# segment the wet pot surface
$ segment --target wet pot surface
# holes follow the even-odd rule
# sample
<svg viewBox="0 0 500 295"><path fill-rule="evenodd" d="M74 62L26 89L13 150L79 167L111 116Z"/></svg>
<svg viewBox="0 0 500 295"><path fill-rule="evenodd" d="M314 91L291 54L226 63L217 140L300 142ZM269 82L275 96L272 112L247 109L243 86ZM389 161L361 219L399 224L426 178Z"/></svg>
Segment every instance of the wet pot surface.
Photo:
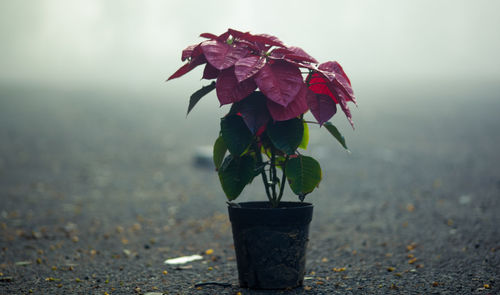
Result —
<svg viewBox="0 0 500 295"><path fill-rule="evenodd" d="M311 203L288 202L281 202L279 208L271 208L268 202L247 202L238 204L239 207L229 207L228 211L232 226L240 285L242 287L258 289L280 289L297 287L302 285L305 272L306 250L308 239L309 224L312 218L313 207Z"/></svg>

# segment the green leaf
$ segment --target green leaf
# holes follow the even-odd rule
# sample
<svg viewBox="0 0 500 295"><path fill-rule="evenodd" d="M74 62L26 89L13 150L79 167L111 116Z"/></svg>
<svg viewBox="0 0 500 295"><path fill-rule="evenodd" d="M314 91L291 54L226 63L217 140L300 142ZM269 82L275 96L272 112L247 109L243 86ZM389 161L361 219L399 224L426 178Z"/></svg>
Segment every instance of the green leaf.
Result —
<svg viewBox="0 0 500 295"><path fill-rule="evenodd" d="M299 143L299 148L306 150L308 145L309 139L309 130L308 125L305 121L304 123L303 121L304 129L302 140L300 144Z"/></svg>
<svg viewBox="0 0 500 295"><path fill-rule="evenodd" d="M305 156L298 156L298 157L289 159L286 163L285 172L286 177L288 178L290 187L294 193L300 196L304 196L309 193L313 191L315 187L317 187L320 182L322 178L322 172L319 164L316 160L311 157Z"/></svg>
<svg viewBox="0 0 500 295"><path fill-rule="evenodd" d="M329 132L330 134L334 136L345 149L348 150L347 146L346 145L345 139L334 125L330 122L327 122L323 124Z"/></svg>
<svg viewBox="0 0 500 295"><path fill-rule="evenodd" d="M227 147L222 137L223 136L219 136L215 142L214 144L213 151L213 158L214 164L217 170L220 168L222 163L224 159L224 157L227 151Z"/></svg>
<svg viewBox="0 0 500 295"><path fill-rule="evenodd" d="M303 119L295 118L285 121L280 121L269 124L267 128L267 133L273 145L278 149L284 152L289 155L294 154L296 150L299 146L301 144L304 132L304 126L302 120Z"/></svg>
<svg viewBox="0 0 500 295"><path fill-rule="evenodd" d="M237 115L230 115L221 119L221 135L230 153L235 157L240 157L247 149L252 142L253 138L252 134L241 117Z"/></svg>
<svg viewBox="0 0 500 295"><path fill-rule="evenodd" d="M203 87L191 95L187 113L188 115L190 112L203 96L204 96L210 92L214 89L215 89L216 84L217 83L213 82L212 83L208 85Z"/></svg>
<svg viewBox="0 0 500 295"><path fill-rule="evenodd" d="M224 162L218 172L219 177L221 184L223 190L226 195L227 199L231 201L236 199L241 193L245 186L252 181L255 175L254 171L255 169L255 162L254 158L248 155L238 158L237 158L230 155L225 158Z"/></svg>

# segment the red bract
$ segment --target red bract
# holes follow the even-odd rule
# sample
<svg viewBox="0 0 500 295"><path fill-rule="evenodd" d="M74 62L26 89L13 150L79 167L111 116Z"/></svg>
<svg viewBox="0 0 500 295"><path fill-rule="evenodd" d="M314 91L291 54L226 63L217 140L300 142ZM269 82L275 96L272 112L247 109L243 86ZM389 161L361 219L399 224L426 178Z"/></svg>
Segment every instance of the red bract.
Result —
<svg viewBox="0 0 500 295"><path fill-rule="evenodd" d="M200 34L200 36L201 37L214 40L215 38L216 40L218 36L215 35L210 33L204 33Z"/></svg>
<svg viewBox="0 0 500 295"><path fill-rule="evenodd" d="M308 97L307 103L311 112L314 116L320 125L328 121L336 112L336 104L334 100L330 96L323 94L313 94Z"/></svg>
<svg viewBox="0 0 500 295"><path fill-rule="evenodd" d="M276 37L271 35L263 34L256 34L258 35L253 35L247 40L249 41L253 41L259 44L271 46L285 47L285 45Z"/></svg>
<svg viewBox="0 0 500 295"><path fill-rule="evenodd" d="M206 59L203 55L199 55L191 60L186 64L180 68L173 74L167 79L167 81L172 79L177 78L182 76L193 69L199 65L206 63Z"/></svg>
<svg viewBox="0 0 500 295"><path fill-rule="evenodd" d="M283 121L298 117L302 114L308 111L308 106L307 101L309 96L314 95L304 84L303 86L293 101L286 106L286 107L274 102L271 100L267 100L267 106L272 118L276 121Z"/></svg>
<svg viewBox="0 0 500 295"><path fill-rule="evenodd" d="M187 48L182 51L181 60L184 61L189 58L191 58L199 56L202 52L200 45L201 44L197 44L189 46Z"/></svg>
<svg viewBox="0 0 500 295"><path fill-rule="evenodd" d="M286 48L277 48L273 50L272 50L269 55L269 58L276 59L284 59L286 54L293 54L293 51L290 50Z"/></svg>
<svg viewBox="0 0 500 295"><path fill-rule="evenodd" d="M268 63L259 71L255 77L255 81L262 92L271 100L285 107L293 100L304 84L302 76L299 69L295 66L284 61L275 61L272 64Z"/></svg>
<svg viewBox="0 0 500 295"><path fill-rule="evenodd" d="M347 105L347 100L343 99L341 99L339 104L340 104L342 110L346 116L352 127L354 128L354 124L352 118L352 116L350 110ZM342 96L341 94L340 96Z"/></svg>
<svg viewBox="0 0 500 295"><path fill-rule="evenodd" d="M293 46L289 46L291 47L287 47L288 50L292 52L292 53L285 54L285 59L295 60L296 61L303 62L307 62L317 64L318 62L315 58L306 53L303 49Z"/></svg>
<svg viewBox="0 0 500 295"><path fill-rule="evenodd" d="M230 67L236 63L240 59L244 57L248 54L248 50L246 48L237 46L233 46L223 42L215 40L210 40L202 43L201 47L206 58L208 62L218 70L222 70Z"/></svg>
<svg viewBox="0 0 500 295"><path fill-rule="evenodd" d="M338 62L334 61L330 61L319 65L318 70L323 74L331 81L337 84L341 87L341 89L345 94L347 96L347 100L355 102L355 98L352 89L351 84L349 79Z"/></svg>
<svg viewBox="0 0 500 295"><path fill-rule="evenodd" d="M347 102L351 101L355 103L355 99L349 79L339 64L333 61L323 63L318 66L318 61L299 47L287 46L275 36L263 34L253 34L232 29L228 29L224 34L216 35L209 33L202 33L201 37L208 39L198 44L192 45L183 50L181 59L189 61L173 74L169 79L177 78L190 71L199 65L206 63L203 73L203 79L216 79L216 92L221 105L239 102L252 93L258 88L262 93L266 101L265 105L274 121L283 121L300 116L309 110L320 124L327 122L336 112L336 104L340 104L341 108L352 125L352 118ZM258 122L250 118L257 112L248 112L245 116L247 122ZM306 69L309 73L305 81L301 73L301 69ZM251 123L252 130L261 127Z"/></svg>
<svg viewBox="0 0 500 295"><path fill-rule="evenodd" d="M203 74L202 79L206 79L208 80L217 78L220 73L220 71L213 67L211 64L207 63L205 66Z"/></svg>
<svg viewBox="0 0 500 295"><path fill-rule="evenodd" d="M243 58L237 61L235 65L235 74L239 82L247 79L253 76L263 68L266 63L266 58L254 55L251 56Z"/></svg>
<svg viewBox="0 0 500 295"><path fill-rule="evenodd" d="M277 37L265 34L261 34L253 35L248 32L241 32L233 29L229 29L228 32L230 34L234 37L239 39L257 43L261 47L265 47L266 45L271 46L285 47L285 46Z"/></svg>
<svg viewBox="0 0 500 295"><path fill-rule="evenodd" d="M329 97L335 103L340 104L343 111L352 126L353 126L352 116L349 109L347 105L347 101L352 101L354 96L347 96L346 92L340 84L335 77L332 82L327 78L323 72L317 72L309 75L307 79L309 82L309 87L312 91L318 95L325 95ZM330 119L330 118L325 115L331 112L331 107L324 103L324 99L322 104L315 104L313 103L309 105L311 111L320 124L325 122ZM330 73L334 78L336 74ZM324 111L323 108L328 108Z"/></svg>
<svg viewBox="0 0 500 295"><path fill-rule="evenodd" d="M252 93L257 87L254 81L250 79L246 80L239 84L234 73L234 67L231 68L221 71L217 79L216 86L216 93L221 105L237 102L243 99Z"/></svg>
<svg viewBox="0 0 500 295"><path fill-rule="evenodd" d="M319 73L312 73L306 78L309 82L309 89L313 91L316 94L323 94L328 96L336 103L338 103L338 101L334 94L331 91L327 85L331 82Z"/></svg>

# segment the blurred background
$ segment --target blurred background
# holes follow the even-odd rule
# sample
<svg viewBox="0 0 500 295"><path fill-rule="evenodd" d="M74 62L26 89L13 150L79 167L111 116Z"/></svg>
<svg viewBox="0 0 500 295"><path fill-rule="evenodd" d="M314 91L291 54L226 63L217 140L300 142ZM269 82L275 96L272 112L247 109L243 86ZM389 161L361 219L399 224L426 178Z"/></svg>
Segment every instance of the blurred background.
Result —
<svg viewBox="0 0 500 295"><path fill-rule="evenodd" d="M108 1L16 0L0 2L0 157L0 171L2 179L22 183L56 181L73 174L86 191L91 187L122 186L138 182L154 191L172 179L171 183L190 183L196 178L201 187L208 182L190 164L199 147L212 144L217 135L219 118L227 109L220 109L214 93L203 99L186 120L185 115L190 94L209 82L201 81L202 66L180 79L164 82L182 64L180 57L182 49L201 40L198 35L203 32L219 34L231 27L243 31L276 35L287 44L299 46L320 61L338 60L351 79L359 104L359 108L352 107L356 130L352 130L343 115L338 114L333 120L343 133L353 154L347 157L339 146L318 129L312 131L310 152L325 162L325 183L340 191L366 190L397 185L421 187L440 179L465 163L477 163L478 175L489 175L495 182L500 173L492 164L498 157L495 151L499 146L498 124L500 68L499 1L315 1L307 3L299 1ZM218 200L221 196L216 173L206 175L214 185L212 193ZM399 180L410 171L407 182ZM469 166L462 172L471 173ZM353 188L353 182L362 182Z"/></svg>

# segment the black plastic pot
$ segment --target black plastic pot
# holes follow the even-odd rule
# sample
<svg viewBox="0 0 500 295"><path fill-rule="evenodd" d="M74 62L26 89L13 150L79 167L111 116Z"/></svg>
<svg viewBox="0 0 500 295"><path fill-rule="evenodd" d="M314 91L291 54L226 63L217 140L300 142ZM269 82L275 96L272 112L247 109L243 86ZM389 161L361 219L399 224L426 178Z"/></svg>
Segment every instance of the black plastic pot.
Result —
<svg viewBox="0 0 500 295"><path fill-rule="evenodd" d="M271 208L268 202L245 202L237 204L241 207L228 206L229 216L232 226L234 244L235 248L240 286L245 288L262 289L282 289L302 286L305 272L306 250L308 239L309 224L312 219L313 205L309 203L289 202L281 202L279 208Z"/></svg>

